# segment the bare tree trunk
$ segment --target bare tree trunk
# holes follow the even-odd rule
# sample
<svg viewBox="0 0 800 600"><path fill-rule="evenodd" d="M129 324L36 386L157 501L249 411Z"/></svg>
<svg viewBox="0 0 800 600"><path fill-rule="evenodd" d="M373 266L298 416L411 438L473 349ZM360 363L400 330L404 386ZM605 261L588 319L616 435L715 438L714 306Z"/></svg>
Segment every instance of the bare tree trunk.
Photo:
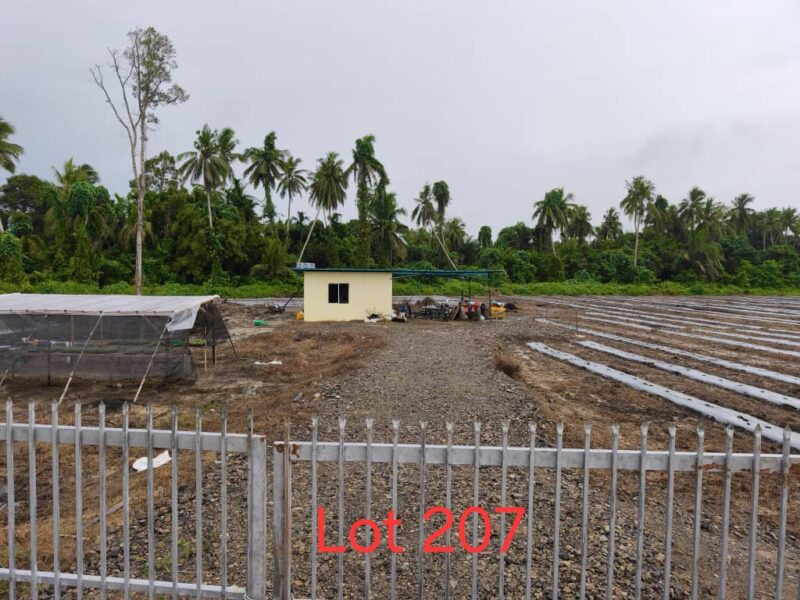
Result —
<svg viewBox="0 0 800 600"><path fill-rule="evenodd" d="M637 268L638 262L638 256L639 234L639 229L640 225L638 217L635 220L635 237L634 260L634 268Z"/></svg>
<svg viewBox="0 0 800 600"><path fill-rule="evenodd" d="M139 148L139 164L137 170L136 160L134 155L134 148L132 148L132 158L137 191L137 209L135 261L135 290L137 295L141 295L143 284L143 249L145 185L145 155L146 133L146 125L143 118L140 125Z"/></svg>
<svg viewBox="0 0 800 600"><path fill-rule="evenodd" d="M302 261L303 256L312 234L315 226L320 214L321 208L318 209L307 237L297 261L298 266Z"/></svg>
<svg viewBox="0 0 800 600"><path fill-rule="evenodd" d="M0 233L4 233L5 231L2 220L2 218L0 218Z"/></svg>
<svg viewBox="0 0 800 600"><path fill-rule="evenodd" d="M141 296L142 284L142 229L143 195L142 184L136 158L136 153L137 145L133 139L130 146L132 166L137 195L136 211L137 209L136 222L135 257L135 293Z"/></svg>

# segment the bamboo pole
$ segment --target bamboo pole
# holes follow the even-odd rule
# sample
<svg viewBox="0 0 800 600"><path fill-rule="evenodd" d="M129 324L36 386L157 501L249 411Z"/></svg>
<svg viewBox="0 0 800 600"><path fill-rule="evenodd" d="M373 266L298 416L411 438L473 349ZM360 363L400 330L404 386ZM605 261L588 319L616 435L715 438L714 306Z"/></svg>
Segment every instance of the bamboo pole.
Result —
<svg viewBox="0 0 800 600"><path fill-rule="evenodd" d="M103 317L103 313L101 312L97 320L90 331L89 335L84 343L78 356L60 397L58 401L58 406L62 403L67 393L86 348L89 342L93 336L96 329ZM74 335L73 326L73 320L71 316L71 336Z"/></svg>
<svg viewBox="0 0 800 600"><path fill-rule="evenodd" d="M163 339L165 333L169 324L168 320L163 329L161 333L157 344L151 356L151 357L133 400L133 403L136 403L138 399L143 388L144 383L154 361L156 355Z"/></svg>

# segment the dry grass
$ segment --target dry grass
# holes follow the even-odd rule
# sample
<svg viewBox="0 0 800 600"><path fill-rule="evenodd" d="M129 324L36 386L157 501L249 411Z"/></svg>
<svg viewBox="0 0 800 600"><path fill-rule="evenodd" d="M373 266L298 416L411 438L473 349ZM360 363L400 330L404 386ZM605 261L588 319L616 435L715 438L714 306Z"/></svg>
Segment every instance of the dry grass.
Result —
<svg viewBox="0 0 800 600"><path fill-rule="evenodd" d="M495 364L497 368L508 376L514 379L518 379L521 371L521 361L510 353L503 350L498 350L495 354Z"/></svg>
<svg viewBox="0 0 800 600"><path fill-rule="evenodd" d="M322 325L292 322L235 342L238 359L230 346L221 346L217 351L218 364L204 371L202 353L195 356L198 373L197 383L165 385L155 379L145 386L142 401L130 407L130 427L143 428L146 421L146 401L152 401L154 408L154 424L157 429L170 429L170 404L179 406L179 428L194 430L194 408L200 408L203 413L203 429L211 432L220 428L220 408L228 409L228 430L232 433L246 433L249 410L253 410L255 431L277 440L285 419L304 422L310 417L292 400L299 392L311 397L320 383L362 366L383 342L379 328L330 324ZM75 380L60 411L62 424L73 423L73 401L82 402L83 425L97 425L99 402L105 401L108 428L121 426L121 403L132 398L137 383L109 386L107 382ZM39 568L51 568L53 559L51 461L49 445L41 444L37 446L38 527ZM75 473L74 447L63 444L60 448L61 482L61 539L62 567L67 568L75 562ZM60 392L60 384L49 388L40 381L6 380L3 387L6 398L14 399L14 420L26 422L28 400L36 402L38 422L47 422L51 402ZM86 554L96 547L99 534L98 458L96 449L87 447L83 453L83 514ZM106 468L108 508L121 503L121 477L123 466L119 448L109 448ZM29 562L27 551L30 535L27 503L21 502L16 512L17 565L25 569ZM130 474L131 517L133 521L144 516L147 496L146 481L143 474ZM154 472L154 495L156 509L169 506L171 469L166 467ZM23 500L27 498L28 457L24 444L15 444L16 485ZM192 453L183 452L179 461L179 480L182 486L194 487L194 466ZM122 511L116 510L108 515L108 532L118 531L122 525ZM203 453L204 471L214 469L215 454ZM7 537L5 510L0 510L0 537ZM131 449L131 460L144 454L144 448ZM5 452L0 457L0 472L6 473ZM260 365L274 360L282 361L282 365Z"/></svg>

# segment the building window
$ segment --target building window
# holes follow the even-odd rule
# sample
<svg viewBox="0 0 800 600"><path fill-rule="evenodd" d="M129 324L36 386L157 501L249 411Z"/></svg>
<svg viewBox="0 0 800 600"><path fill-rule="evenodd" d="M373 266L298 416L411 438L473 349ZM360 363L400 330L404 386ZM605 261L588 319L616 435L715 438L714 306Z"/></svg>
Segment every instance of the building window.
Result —
<svg viewBox="0 0 800 600"><path fill-rule="evenodd" d="M328 289L329 303L336 304L349 304L349 284L345 283L330 283Z"/></svg>

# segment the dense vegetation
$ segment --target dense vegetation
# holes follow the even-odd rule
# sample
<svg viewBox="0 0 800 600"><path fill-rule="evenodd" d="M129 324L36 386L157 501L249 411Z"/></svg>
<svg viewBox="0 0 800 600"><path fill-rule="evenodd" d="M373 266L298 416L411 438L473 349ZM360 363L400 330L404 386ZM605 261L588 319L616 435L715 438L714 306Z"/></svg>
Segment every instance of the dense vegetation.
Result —
<svg viewBox="0 0 800 600"><path fill-rule="evenodd" d="M231 128L213 129L206 124L177 156L164 151L134 167L134 177L126 194L110 194L94 167L70 159L54 170L51 180L14 172L23 149L13 142L14 128L0 117L0 168L10 174L0 189L0 288L11 289L131 291L136 269L136 238L140 231L143 280L148 292L222 290L233 295L285 293L296 287L297 279L289 267L303 260L322 266L446 268L477 267L503 270L495 282L506 291L527 292L617 291L621 293L800 288L800 221L796 208L752 209L753 197L743 193L724 205L696 186L675 203L657 193L655 184L641 175L633 178L620 193L620 210L632 219L634 231L624 232L618 208L609 208L595 227L588 209L559 187L532 199L532 220L510 225L495 233L485 225L472 237L457 216L458 197L443 180L423 185L408 215L391 188L388 168L380 161L372 135L356 139L350 158L331 151L309 166L281 146L275 132L266 133L261 146L242 148ZM165 37L150 29L131 32L132 39L154 39L155 51L168 53L159 65L159 83L174 69L174 50ZM348 201L348 188L355 200L358 218L344 223L338 210ZM293 203L305 196L314 208L313 215L293 210ZM189 97L175 85L163 104L183 102ZM134 128L158 122L146 105ZM424 291L431 289L415 281L399 283L398 291ZM462 283L449 283L447 290L463 289Z"/></svg>

